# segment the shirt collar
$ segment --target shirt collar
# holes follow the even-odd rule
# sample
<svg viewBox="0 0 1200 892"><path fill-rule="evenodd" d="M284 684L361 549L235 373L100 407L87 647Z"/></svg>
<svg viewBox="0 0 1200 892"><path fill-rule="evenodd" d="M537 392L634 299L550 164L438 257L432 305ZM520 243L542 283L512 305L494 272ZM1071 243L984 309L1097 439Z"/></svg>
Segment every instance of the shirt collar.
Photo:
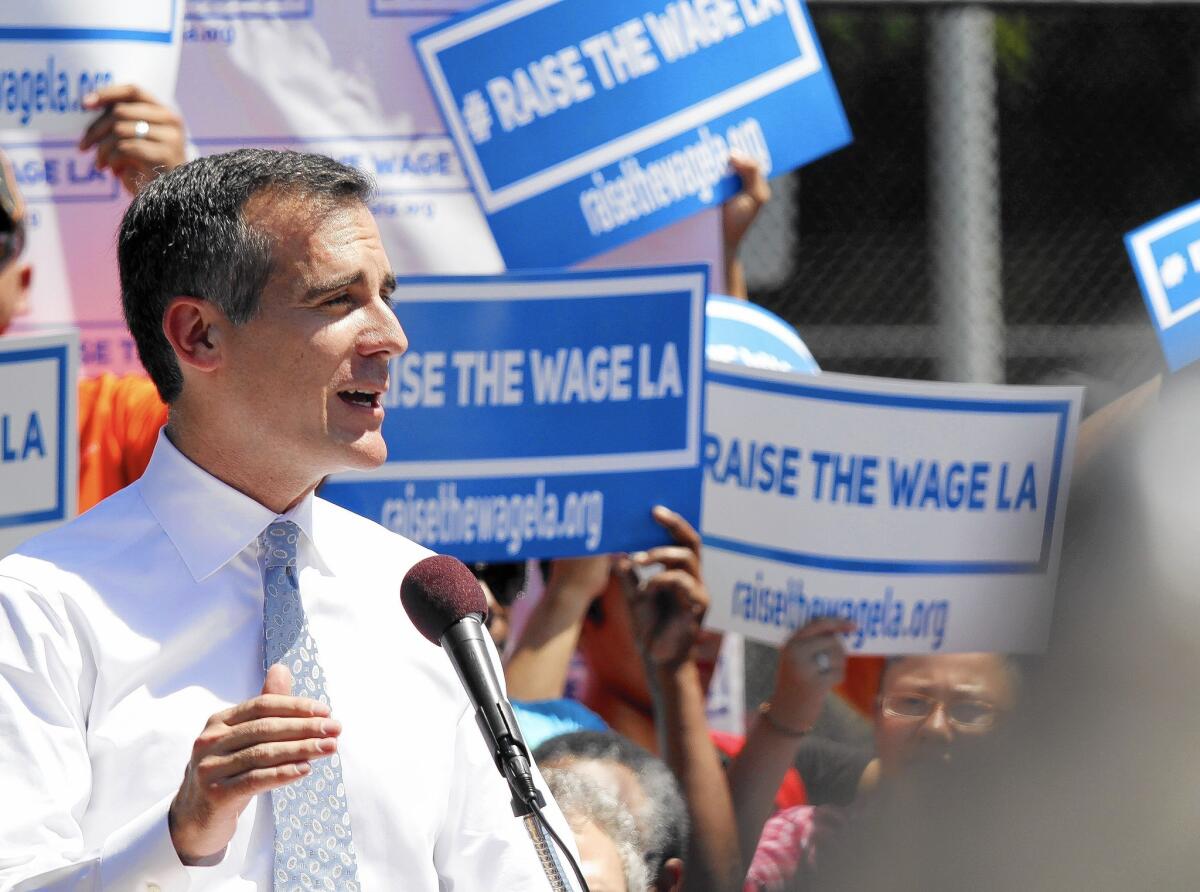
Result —
<svg viewBox="0 0 1200 892"><path fill-rule="evenodd" d="M183 455L167 437L164 429L160 433L150 461L138 484L143 501L176 548L196 581L207 578L256 541L270 523L279 518L294 521L313 546L313 494L309 493L289 511L281 516L212 475Z"/></svg>

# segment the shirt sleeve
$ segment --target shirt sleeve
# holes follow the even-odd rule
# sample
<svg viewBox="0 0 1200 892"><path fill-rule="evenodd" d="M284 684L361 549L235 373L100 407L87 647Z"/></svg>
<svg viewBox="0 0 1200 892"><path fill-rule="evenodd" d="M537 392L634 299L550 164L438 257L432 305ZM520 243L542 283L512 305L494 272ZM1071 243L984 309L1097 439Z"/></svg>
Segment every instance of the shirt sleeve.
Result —
<svg viewBox="0 0 1200 892"><path fill-rule="evenodd" d="M455 739L455 773L448 799L446 817L434 848L434 859L443 892L475 892L480 889L544 890L551 889L523 819L513 816L508 785L497 769L475 719L474 708L468 708L458 723ZM572 832L535 765L535 780L547 803L544 813L548 821L569 848L571 857L579 861ZM579 890L567 858L547 835L569 889ZM501 680L499 660L492 649L492 662Z"/></svg>
<svg viewBox="0 0 1200 892"><path fill-rule="evenodd" d="M188 874L171 844L167 818L170 800L164 800L100 840L86 840L82 827L91 792L91 771L86 738L87 703L96 677L61 598L0 574L0 741L0 787L4 792L4 806L0 810L0 889L33 890L183 890L189 886Z"/></svg>

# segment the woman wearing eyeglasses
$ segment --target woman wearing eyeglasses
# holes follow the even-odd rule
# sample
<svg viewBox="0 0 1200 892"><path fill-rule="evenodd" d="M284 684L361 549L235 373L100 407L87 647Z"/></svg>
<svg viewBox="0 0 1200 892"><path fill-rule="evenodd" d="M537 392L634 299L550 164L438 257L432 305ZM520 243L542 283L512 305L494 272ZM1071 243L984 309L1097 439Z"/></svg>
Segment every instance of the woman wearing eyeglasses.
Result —
<svg viewBox="0 0 1200 892"><path fill-rule="evenodd" d="M745 885L745 892L772 892L805 887L804 876L817 871L819 849L841 835L849 821L870 808L873 798L889 784L908 775L917 766L947 764L961 748L985 737L996 727L1004 713L1012 708L1016 692L1015 671L1007 658L998 654L948 654L893 658L885 669L874 717L876 756L864 772L857 799L849 806L803 806L780 812L765 823Z"/></svg>

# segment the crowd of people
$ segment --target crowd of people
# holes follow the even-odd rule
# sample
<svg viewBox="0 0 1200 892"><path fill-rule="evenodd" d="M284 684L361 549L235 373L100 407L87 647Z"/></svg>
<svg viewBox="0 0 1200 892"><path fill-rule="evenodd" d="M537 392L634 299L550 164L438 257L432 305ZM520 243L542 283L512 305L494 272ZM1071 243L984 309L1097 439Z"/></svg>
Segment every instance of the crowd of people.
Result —
<svg viewBox="0 0 1200 892"><path fill-rule="evenodd" d="M575 838L584 873L593 892L664 890L805 890L815 888L1078 888L1077 877L1108 888L1098 871L1054 867L1033 833L1066 840L1074 829L1050 770L1057 765L1080 809L1110 810L1110 798L1083 796L1084 778L1063 764L1071 751L1070 706L1054 711L1046 692L1095 708L1077 728L1104 731L1103 708L1137 703L1147 723L1160 717L1098 651L1122 651L1116 623L1092 645L1083 634L1098 622L1081 603L1085 590L1113 590L1113 579L1097 571L1091 513L1068 547L1063 646L1052 658L1026 672L1002 654L911 655L873 661L847 657L842 637L854 630L848 621L821 618L796 631L781 648L771 696L753 707L744 737L716 734L707 725L705 703L722 636L702 627L708 603L698 532L668 505L653 508L653 517L673 543L636 553L473 568L490 601L489 626L502 657L506 686L538 765ZM169 331L156 361L144 351L155 338L135 331L144 362L154 376L105 376L80 382L80 512L85 512L142 476L180 392L205 373L209 331L234 331L251 316L230 319L231 329L208 328L203 294L170 317L131 317L131 324ZM142 89L123 84L88 99L98 114L80 142L135 195L186 161L183 121ZM4 161L0 187L0 335L25 309L34 270L22 258L24 207L12 168ZM746 297L737 246L770 192L754 163L732 157L744 189L724 206L728 292ZM1151 396L1098 419L1080 440L1089 467L1123 461L1125 437L1154 402ZM1061 858L1106 858L1103 844L1127 825L1088 814L1097 835ZM858 718L873 740L868 746L823 720L834 702ZM1095 739L1090 741L1097 782L1127 790ZM122 269L127 315L140 288L149 288L136 269ZM532 588L541 592L514 633L509 611ZM1157 647L1145 615L1129 626L1137 648ZM250 184L236 212L252 229L258 191ZM1112 475L1096 480L1091 500L1112 509ZM268 677L261 696L291 694L290 682ZM165 373L182 349L194 354L182 377ZM1158 871L1159 886L1185 889L1181 874ZM1114 555L1128 555L1130 543L1106 527ZM404 337L393 332L375 353L395 355ZM0 850L0 877L22 858ZM1137 752L1128 734L1120 734L1120 752L1132 760ZM1011 859L986 856L988 833ZM1009 771L1020 777L1020 802L1008 795ZM1109 599L1113 618L1132 614L1128 604ZM575 659L584 666L582 685L569 684ZM1120 578L1134 589L1145 580L1126 568ZM123 246L139 238L127 217ZM1054 735L1044 754L1035 745L1043 734ZM1178 636L1178 628L1162 621L1157 630ZM1178 591L1187 583L1174 578L1163 590ZM1053 797L1055 809L1041 808L1039 796ZM1174 707L1187 713L1185 690ZM822 783L832 773L849 782ZM16 726L0 714L0 730ZM1186 768L1174 749L1172 767ZM252 290L262 282L229 284ZM208 435L195 426L196 443Z"/></svg>

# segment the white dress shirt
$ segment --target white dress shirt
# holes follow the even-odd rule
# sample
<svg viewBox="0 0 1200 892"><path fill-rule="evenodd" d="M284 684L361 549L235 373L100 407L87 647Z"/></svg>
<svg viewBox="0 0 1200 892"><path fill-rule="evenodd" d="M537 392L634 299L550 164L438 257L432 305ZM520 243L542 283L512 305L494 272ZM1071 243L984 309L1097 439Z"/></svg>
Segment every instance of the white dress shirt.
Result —
<svg viewBox="0 0 1200 892"><path fill-rule="evenodd" d="M166 816L197 736L210 715L261 692L263 586L256 540L276 514L193 465L162 434L143 478L60 529L36 538L0 562L0 888L135 890L271 890L273 827L268 793L251 800L220 863L206 867L183 867L170 840ZM523 824L511 814L508 791L476 726L474 714L445 654L416 633L397 597L405 571L430 552L360 517L310 495L286 516L303 531L298 551L299 588L323 669L334 716L344 725L339 744L362 890L540 890L549 888ZM549 811L556 829L571 844L567 825L551 801Z"/></svg>

